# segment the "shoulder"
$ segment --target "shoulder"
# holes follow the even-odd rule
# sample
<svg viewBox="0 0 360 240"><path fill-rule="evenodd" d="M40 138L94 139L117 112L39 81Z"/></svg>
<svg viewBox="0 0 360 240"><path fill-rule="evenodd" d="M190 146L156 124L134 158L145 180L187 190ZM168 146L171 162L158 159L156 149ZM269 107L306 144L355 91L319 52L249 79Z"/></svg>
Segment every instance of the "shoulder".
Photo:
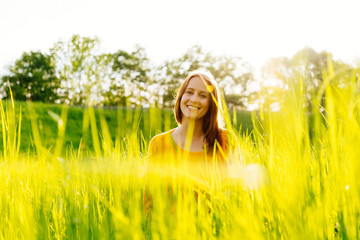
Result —
<svg viewBox="0 0 360 240"><path fill-rule="evenodd" d="M164 148L167 144L171 143L171 137L172 132L176 129L173 129L166 132L159 134L155 136L150 140L149 147L149 151L159 148Z"/></svg>
<svg viewBox="0 0 360 240"><path fill-rule="evenodd" d="M166 140L170 140L168 139L170 138L172 133L175 129L172 129L168 131L157 135L152 138L150 142L150 146L152 144L155 144Z"/></svg>
<svg viewBox="0 0 360 240"><path fill-rule="evenodd" d="M171 130L157 135L152 138L149 144L148 152L148 156L149 162L155 162L164 158L165 153L169 153L168 149L171 149L172 140L171 137L171 133L175 130L173 129Z"/></svg>

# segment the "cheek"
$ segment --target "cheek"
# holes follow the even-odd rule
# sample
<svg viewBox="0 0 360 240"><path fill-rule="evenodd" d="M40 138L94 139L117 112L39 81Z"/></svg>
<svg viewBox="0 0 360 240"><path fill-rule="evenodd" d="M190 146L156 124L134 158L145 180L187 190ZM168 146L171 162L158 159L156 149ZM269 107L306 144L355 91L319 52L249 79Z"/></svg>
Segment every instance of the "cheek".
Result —
<svg viewBox="0 0 360 240"><path fill-rule="evenodd" d="M186 101L186 97L182 96L181 100L180 101L180 110L184 110L184 107L186 104L185 105Z"/></svg>
<svg viewBox="0 0 360 240"><path fill-rule="evenodd" d="M208 98L206 101L205 99L204 106L206 106L208 109L210 106L210 101Z"/></svg>
<svg viewBox="0 0 360 240"><path fill-rule="evenodd" d="M182 103L186 100L186 96L184 95L182 95L180 101L180 103Z"/></svg>
<svg viewBox="0 0 360 240"><path fill-rule="evenodd" d="M180 101L180 107L183 107L185 104L185 100L186 100L183 96Z"/></svg>

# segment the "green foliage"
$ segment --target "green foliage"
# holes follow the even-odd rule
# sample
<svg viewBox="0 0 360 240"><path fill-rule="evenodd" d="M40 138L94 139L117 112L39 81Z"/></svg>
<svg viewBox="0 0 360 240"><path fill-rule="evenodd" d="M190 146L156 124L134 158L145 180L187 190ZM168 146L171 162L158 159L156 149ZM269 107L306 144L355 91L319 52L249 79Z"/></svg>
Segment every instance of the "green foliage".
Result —
<svg viewBox="0 0 360 240"><path fill-rule="evenodd" d="M61 93L64 101L68 103L82 105L91 103L97 96L97 90L101 89L100 75L102 71L102 58L97 56L97 51L99 46L99 42L98 38L82 37L78 35L73 35L71 39L66 42L60 41L56 42L51 50L51 52L54 57L56 62L57 72L62 82L62 86Z"/></svg>
<svg viewBox="0 0 360 240"><path fill-rule="evenodd" d="M157 94L158 100L164 106L168 107L173 105L174 97L176 90L180 85L181 81L193 70L204 69L208 70L212 73L220 88L224 90L225 94L237 95L238 101L243 105L246 100L248 95L247 88L249 83L254 80L251 69L248 63L238 57L214 56L209 52L205 52L200 46L193 46L182 56L174 60L166 61L165 65L160 67L154 77L157 91L153 94ZM158 90L162 88L162 92Z"/></svg>
<svg viewBox="0 0 360 240"><path fill-rule="evenodd" d="M314 50L307 47L299 51L290 58L282 57L270 59L264 66L262 70L264 81L260 81L260 91L248 87L255 82L251 67L248 63L239 57L229 56L217 56L204 50L198 45L189 48L187 52L178 58L168 60L162 66L152 66L146 55L145 49L138 46L131 52L119 50L114 53L100 53L100 40L96 37L82 37L74 34L69 40L56 42L50 51L51 55L36 52L24 53L10 69L10 74L2 77L2 81L0 87L2 95L9 97L8 81L13 89L14 98L21 101L28 99L45 102L87 106L150 106L170 108L174 105L175 93L181 82L189 72L199 69L207 69L213 74L221 89L229 107L234 107L245 110L250 102L258 103L268 109L279 103L279 87L285 89L292 89L290 78L301 82L302 94L306 95L308 108L312 110L312 104L314 98L320 98L321 105L325 106L324 87L328 81L333 85L344 87L348 86L348 80L353 78L358 79L355 68L339 60L334 60L331 54L325 51L318 53ZM329 77L324 76L324 69L330 73ZM271 84L267 84L265 80L271 80ZM316 96L320 91L322 96Z"/></svg>
<svg viewBox="0 0 360 240"><path fill-rule="evenodd" d="M75 34L68 42L57 42L52 49L52 53L56 60L58 73L62 82L62 93L64 102L71 104L82 105L109 105L113 106L120 105L124 106L129 105L139 105L147 101L148 95L146 88L148 85L148 61L144 49L138 46L130 53L120 50L114 53L99 53L99 42L98 38L81 37Z"/></svg>
<svg viewBox="0 0 360 240"><path fill-rule="evenodd" d="M146 90L149 85L149 63L143 48L137 46L135 50L130 53L120 50L112 54L107 54L108 62L108 66L111 67L112 72L109 77L110 81L110 86L108 91L104 91L103 95L104 99L103 101L104 105L117 105L128 106L141 105L142 103L149 102L149 92Z"/></svg>
<svg viewBox="0 0 360 240"><path fill-rule="evenodd" d="M24 53L20 59L16 60L14 65L10 69L10 75L3 76L2 79L1 85L5 90L7 96L10 96L8 83L9 83L13 93L13 97L19 101L23 101L30 98L33 101L40 101L52 103L56 101L59 97L57 91L60 86L60 82L55 73L55 63L52 56L38 52L31 52L29 53Z"/></svg>
<svg viewBox="0 0 360 240"><path fill-rule="evenodd" d="M294 87L294 83L298 82L297 86L303 90L298 94L303 94L308 101L304 103L311 113L314 101L314 98L319 98L321 105L325 106L325 96L324 87L329 83L334 86L343 87L341 88L348 86L350 80L356 77L356 69L350 65L345 63L340 60L334 60L332 54L325 51L319 53L311 48L305 47L299 51L290 58L282 57L272 58L263 66L262 70L263 78L266 80L271 80L272 84L269 85L263 84L260 95L262 96L262 100L266 99L267 103L265 105L270 106L272 103L279 102L279 87L293 92ZM330 79L325 76L326 74L330 74L331 82L326 82Z"/></svg>

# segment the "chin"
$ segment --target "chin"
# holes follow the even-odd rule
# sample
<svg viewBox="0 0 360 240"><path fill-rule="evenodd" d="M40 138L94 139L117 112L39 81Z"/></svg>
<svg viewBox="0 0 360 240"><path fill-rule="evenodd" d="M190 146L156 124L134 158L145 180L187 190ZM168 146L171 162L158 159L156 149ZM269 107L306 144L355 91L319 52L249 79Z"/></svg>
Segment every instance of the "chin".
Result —
<svg viewBox="0 0 360 240"><path fill-rule="evenodd" d="M188 119L195 120L199 120L203 118L203 116L187 116Z"/></svg>

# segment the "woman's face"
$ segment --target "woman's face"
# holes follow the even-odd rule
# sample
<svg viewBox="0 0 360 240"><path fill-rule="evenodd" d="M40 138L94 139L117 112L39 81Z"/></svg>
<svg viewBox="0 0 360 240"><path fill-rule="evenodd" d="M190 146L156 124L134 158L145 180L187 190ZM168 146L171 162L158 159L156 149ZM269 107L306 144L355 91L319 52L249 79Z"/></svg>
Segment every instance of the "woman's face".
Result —
<svg viewBox="0 0 360 240"><path fill-rule="evenodd" d="M186 89L181 99L180 104L180 108L184 118L200 119L205 116L209 108L211 95L208 91L204 81L198 76L193 76L190 80Z"/></svg>

